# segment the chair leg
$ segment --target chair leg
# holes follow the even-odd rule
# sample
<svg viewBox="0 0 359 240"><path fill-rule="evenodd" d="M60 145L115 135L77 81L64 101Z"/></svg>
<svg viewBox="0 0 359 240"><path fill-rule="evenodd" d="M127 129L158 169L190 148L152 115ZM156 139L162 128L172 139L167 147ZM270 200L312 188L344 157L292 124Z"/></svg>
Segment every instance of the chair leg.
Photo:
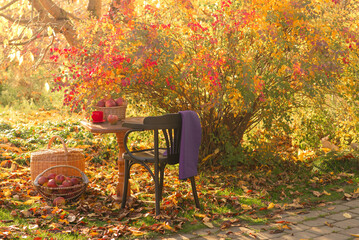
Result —
<svg viewBox="0 0 359 240"><path fill-rule="evenodd" d="M156 216L160 214L160 194L159 177L159 167L156 163L155 165L154 177L155 185L155 206Z"/></svg>
<svg viewBox="0 0 359 240"><path fill-rule="evenodd" d="M160 166L160 175L159 184L160 190L159 188L160 196L160 201L162 201L163 190L164 174L165 164L162 166Z"/></svg>
<svg viewBox="0 0 359 240"><path fill-rule="evenodd" d="M121 207L122 209L125 208L127 200L128 185L129 181L130 173L130 168L129 161L127 160L125 160L125 164L124 168L125 168L124 178L124 182L123 193Z"/></svg>
<svg viewBox="0 0 359 240"><path fill-rule="evenodd" d="M192 186L192 190L196 206L196 207L200 209L200 206L197 192L196 187L194 176L190 177L191 184Z"/></svg>

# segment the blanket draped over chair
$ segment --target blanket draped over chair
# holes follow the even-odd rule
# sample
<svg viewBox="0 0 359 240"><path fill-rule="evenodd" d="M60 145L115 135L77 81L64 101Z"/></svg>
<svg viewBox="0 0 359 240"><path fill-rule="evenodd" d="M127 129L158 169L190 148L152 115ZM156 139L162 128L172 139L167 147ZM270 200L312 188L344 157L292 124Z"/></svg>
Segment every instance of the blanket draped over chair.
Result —
<svg viewBox="0 0 359 240"><path fill-rule="evenodd" d="M180 143L179 168L179 179L186 179L197 175L197 167L198 163L199 149L201 142L201 137L202 133L200 120L197 113L193 111L188 110L186 111L181 111L179 112L182 118L181 142Z"/></svg>

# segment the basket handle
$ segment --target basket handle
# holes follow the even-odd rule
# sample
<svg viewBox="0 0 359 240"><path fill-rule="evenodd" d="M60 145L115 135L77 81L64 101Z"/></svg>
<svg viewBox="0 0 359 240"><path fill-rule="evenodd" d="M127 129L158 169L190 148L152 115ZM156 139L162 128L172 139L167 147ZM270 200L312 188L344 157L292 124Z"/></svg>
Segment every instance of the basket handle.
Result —
<svg viewBox="0 0 359 240"><path fill-rule="evenodd" d="M69 165L55 165L57 166L53 166L46 169L41 173L38 175L34 181L34 185L37 186L38 186L38 179L46 172L52 169L60 167L67 167L72 168L80 172L83 179L84 179L84 183L87 184L89 183L89 179L88 178L81 170L76 167Z"/></svg>
<svg viewBox="0 0 359 240"><path fill-rule="evenodd" d="M64 141L60 136L56 135L54 136L50 139L50 140L48 144L47 149L51 149L50 148L55 138L59 138L61 141L63 145L64 150L66 155L68 155L68 151Z"/></svg>

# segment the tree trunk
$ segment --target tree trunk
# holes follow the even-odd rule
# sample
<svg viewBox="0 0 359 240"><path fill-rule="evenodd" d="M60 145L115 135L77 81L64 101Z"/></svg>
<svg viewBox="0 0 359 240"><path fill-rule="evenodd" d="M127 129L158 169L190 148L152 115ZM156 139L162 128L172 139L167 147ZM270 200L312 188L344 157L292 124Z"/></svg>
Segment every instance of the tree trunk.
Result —
<svg viewBox="0 0 359 240"><path fill-rule="evenodd" d="M93 16L97 18L100 18L102 14L102 0L89 0L88 6L87 9L91 14Z"/></svg>
<svg viewBox="0 0 359 240"><path fill-rule="evenodd" d="M71 46L78 46L79 44L77 37L76 32L69 18L70 14L65 11L50 0L32 0L33 7L39 12L40 17L39 21L43 23L48 24L54 29L55 33L59 33L63 34L67 41ZM49 17L49 13L53 18Z"/></svg>

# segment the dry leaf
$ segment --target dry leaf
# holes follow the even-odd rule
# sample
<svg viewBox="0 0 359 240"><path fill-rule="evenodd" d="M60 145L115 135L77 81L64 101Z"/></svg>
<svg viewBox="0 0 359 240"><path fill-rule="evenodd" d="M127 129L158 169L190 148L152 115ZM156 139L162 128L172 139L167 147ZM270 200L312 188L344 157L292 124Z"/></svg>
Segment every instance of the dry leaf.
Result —
<svg viewBox="0 0 359 240"><path fill-rule="evenodd" d="M204 218L207 216L205 214L195 213L195 216L200 218Z"/></svg>
<svg viewBox="0 0 359 240"><path fill-rule="evenodd" d="M253 208L249 205L243 204L241 204L242 209L246 210L250 210Z"/></svg>
<svg viewBox="0 0 359 240"><path fill-rule="evenodd" d="M267 208L267 209L271 209L275 207L275 204L274 203L270 203Z"/></svg>
<svg viewBox="0 0 359 240"><path fill-rule="evenodd" d="M322 194L330 196L328 195L332 195L331 194L324 190Z"/></svg>
<svg viewBox="0 0 359 240"><path fill-rule="evenodd" d="M287 225L283 225L282 228L285 229L291 230L292 228Z"/></svg>
<svg viewBox="0 0 359 240"><path fill-rule="evenodd" d="M226 221L222 222L222 223L220 227L222 229L229 228L232 224L232 222L230 221Z"/></svg>
<svg viewBox="0 0 359 240"><path fill-rule="evenodd" d="M274 234L281 233L285 230L281 229L276 229L271 231L270 230L270 234Z"/></svg>
<svg viewBox="0 0 359 240"><path fill-rule="evenodd" d="M209 228L214 228L214 225L212 223L208 222L203 222L203 224L207 226Z"/></svg>
<svg viewBox="0 0 359 240"><path fill-rule="evenodd" d="M345 213L342 215L346 218L350 218L348 219L352 218L351 214L347 213Z"/></svg>
<svg viewBox="0 0 359 240"><path fill-rule="evenodd" d="M352 196L351 194L345 193L344 192L344 197L349 198L353 197Z"/></svg>
<svg viewBox="0 0 359 240"><path fill-rule="evenodd" d="M314 196L319 197L322 195L322 194L317 191L314 191L312 192Z"/></svg>
<svg viewBox="0 0 359 240"><path fill-rule="evenodd" d="M329 227L333 227L334 226L330 223L328 223L327 220L324 224Z"/></svg>
<svg viewBox="0 0 359 240"><path fill-rule="evenodd" d="M70 223L75 221L76 220L76 216L74 214L70 213L67 218L68 222L70 222Z"/></svg>

